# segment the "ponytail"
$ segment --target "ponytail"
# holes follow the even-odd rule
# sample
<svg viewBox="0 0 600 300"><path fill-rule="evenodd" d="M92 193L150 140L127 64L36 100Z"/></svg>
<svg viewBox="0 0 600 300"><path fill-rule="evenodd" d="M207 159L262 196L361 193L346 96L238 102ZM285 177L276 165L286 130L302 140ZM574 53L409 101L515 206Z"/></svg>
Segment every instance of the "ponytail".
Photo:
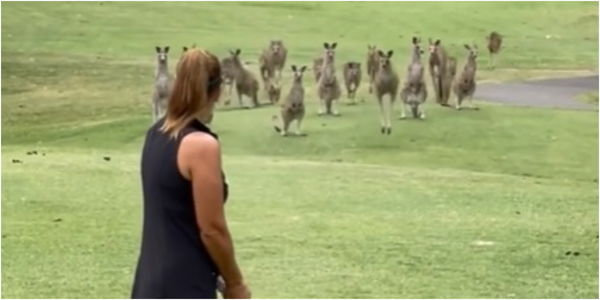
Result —
<svg viewBox="0 0 600 300"><path fill-rule="evenodd" d="M176 77L169 99L164 123L160 130L169 134L172 138L176 138L181 130L195 118L197 118L204 123L209 123L211 118L214 107L214 102L209 96L220 89L221 79L221 72L219 62L216 56L208 52L198 49L190 49L183 54L177 66Z"/></svg>

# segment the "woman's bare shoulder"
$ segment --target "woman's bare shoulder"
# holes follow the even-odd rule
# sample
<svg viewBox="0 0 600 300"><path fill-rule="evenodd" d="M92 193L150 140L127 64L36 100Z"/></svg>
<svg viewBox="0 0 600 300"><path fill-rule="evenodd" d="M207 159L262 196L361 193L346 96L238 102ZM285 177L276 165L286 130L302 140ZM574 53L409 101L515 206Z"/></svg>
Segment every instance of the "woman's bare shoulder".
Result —
<svg viewBox="0 0 600 300"><path fill-rule="evenodd" d="M210 155L219 154L220 150L219 142L216 138L209 134L201 131L191 133L187 134L181 141L180 148L180 153L185 154L183 153L193 154L197 155L198 154Z"/></svg>
<svg viewBox="0 0 600 300"><path fill-rule="evenodd" d="M218 140L214 137L207 133L201 132L194 132L186 135L181 141L179 148L177 160L179 170L182 176L190 181L191 173L195 169L207 170L212 168L216 169L220 168L221 161L220 158L220 148Z"/></svg>

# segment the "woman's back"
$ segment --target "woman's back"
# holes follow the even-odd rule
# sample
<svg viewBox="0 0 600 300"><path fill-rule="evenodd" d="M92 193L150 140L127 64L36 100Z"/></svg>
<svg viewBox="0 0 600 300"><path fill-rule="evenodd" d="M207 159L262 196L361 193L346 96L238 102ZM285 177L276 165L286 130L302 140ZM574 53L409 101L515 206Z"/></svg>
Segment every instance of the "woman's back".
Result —
<svg viewBox="0 0 600 300"><path fill-rule="evenodd" d="M199 131L218 137L199 121L194 120L181 131L176 139L159 130L165 120L161 119L148 130L142 154L141 169L144 204L144 217L142 245L132 293L132 298L197 298L202 295L213 299L216 295L216 285L217 269L201 240L195 213L191 182L181 175L177 162L177 154L181 141L187 134ZM224 183L224 194L227 198L227 188Z"/></svg>

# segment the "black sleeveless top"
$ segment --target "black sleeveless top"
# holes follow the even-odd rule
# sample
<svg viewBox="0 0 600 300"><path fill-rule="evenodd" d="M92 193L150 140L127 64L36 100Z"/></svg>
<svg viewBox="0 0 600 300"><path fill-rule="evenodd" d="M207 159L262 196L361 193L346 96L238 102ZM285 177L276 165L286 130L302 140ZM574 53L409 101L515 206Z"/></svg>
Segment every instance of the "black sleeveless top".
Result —
<svg viewBox="0 0 600 300"><path fill-rule="evenodd" d="M218 270L202 242L195 214L191 183L180 174L177 164L177 153L181 141L187 134L198 131L207 133L218 139L217 135L199 121L193 121L181 131L178 138L174 139L159 130L165 119L160 119L147 132L141 160L141 172L144 203L143 213L144 217L141 249L133 286L132 298L216 298L216 280ZM225 201L229 193L223 176Z"/></svg>

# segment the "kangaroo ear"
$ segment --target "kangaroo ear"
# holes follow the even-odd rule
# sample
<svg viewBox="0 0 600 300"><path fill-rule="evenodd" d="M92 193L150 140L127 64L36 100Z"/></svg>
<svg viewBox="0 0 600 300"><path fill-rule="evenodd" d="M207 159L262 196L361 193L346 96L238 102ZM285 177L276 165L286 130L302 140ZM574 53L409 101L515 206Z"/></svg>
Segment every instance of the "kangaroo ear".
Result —
<svg viewBox="0 0 600 300"><path fill-rule="evenodd" d="M229 53L233 56L235 56L236 55L234 51L233 50L229 50Z"/></svg>
<svg viewBox="0 0 600 300"><path fill-rule="evenodd" d="M388 53L388 58L390 58L393 54L393 50L389 50Z"/></svg>
<svg viewBox="0 0 600 300"><path fill-rule="evenodd" d="M335 42L331 45L331 49L335 49L337 45L337 43Z"/></svg>
<svg viewBox="0 0 600 300"><path fill-rule="evenodd" d="M236 56L240 54L241 52L241 50L240 49L236 49L236 53L235 51Z"/></svg>
<svg viewBox="0 0 600 300"><path fill-rule="evenodd" d="M418 38L417 37L413 37L412 39L412 43L416 45L418 42Z"/></svg>
<svg viewBox="0 0 600 300"><path fill-rule="evenodd" d="M378 50L379 57L380 56L385 56L385 54L380 50Z"/></svg>
<svg viewBox="0 0 600 300"><path fill-rule="evenodd" d="M438 40L435 41L435 45L438 46L439 46L441 42L442 41L438 39Z"/></svg>
<svg viewBox="0 0 600 300"><path fill-rule="evenodd" d="M323 44L325 49L329 49L330 47L328 43L326 42Z"/></svg>
<svg viewBox="0 0 600 300"><path fill-rule="evenodd" d="M466 44L464 44L464 46L467 50L471 50L470 46Z"/></svg>
<svg viewBox="0 0 600 300"><path fill-rule="evenodd" d="M303 73L307 68L307 66L303 66L300 68L300 72Z"/></svg>
<svg viewBox="0 0 600 300"><path fill-rule="evenodd" d="M166 46L165 49L165 53L168 53L169 51L169 46Z"/></svg>
<svg viewBox="0 0 600 300"><path fill-rule="evenodd" d="M291 68L293 72L296 72L297 71L297 67L294 65L292 65Z"/></svg>
<svg viewBox="0 0 600 300"><path fill-rule="evenodd" d="M159 46L155 46L157 47L155 48L157 53L160 53L161 52L161 48Z"/></svg>
<svg viewBox="0 0 600 300"><path fill-rule="evenodd" d="M189 49L187 48L189 47L183 46L182 50L183 48L183 52L185 52Z"/></svg>

